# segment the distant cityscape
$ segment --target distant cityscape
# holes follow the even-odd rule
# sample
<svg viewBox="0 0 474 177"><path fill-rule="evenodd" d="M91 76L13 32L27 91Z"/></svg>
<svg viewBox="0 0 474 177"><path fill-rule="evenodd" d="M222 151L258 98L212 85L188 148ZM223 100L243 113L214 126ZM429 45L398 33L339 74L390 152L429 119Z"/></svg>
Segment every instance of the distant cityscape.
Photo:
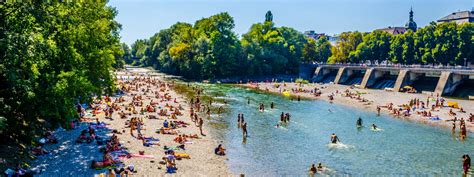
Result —
<svg viewBox="0 0 474 177"><path fill-rule="evenodd" d="M441 18L436 21L438 23L444 23L455 22L458 24L469 23L473 23L474 21L474 8L471 9L473 10L470 10L454 12L446 16ZM418 28L416 23L414 20L414 14L413 9L410 9L409 14L409 19L405 26L394 26L396 27L389 26L385 28L375 29L378 30L384 31L393 35L403 34L404 33L410 29L415 32ZM314 30L309 30L304 32L305 35L309 38L311 38L317 40L322 37L324 36L329 40L332 45L335 45L338 38L338 35L334 35L332 36L325 33L318 33Z"/></svg>

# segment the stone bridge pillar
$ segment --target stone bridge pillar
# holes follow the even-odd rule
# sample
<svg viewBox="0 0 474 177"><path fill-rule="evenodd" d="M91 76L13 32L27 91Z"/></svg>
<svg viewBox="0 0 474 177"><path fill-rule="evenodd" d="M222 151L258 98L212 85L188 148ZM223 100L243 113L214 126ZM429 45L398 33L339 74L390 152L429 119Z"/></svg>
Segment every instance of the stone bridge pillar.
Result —
<svg viewBox="0 0 474 177"><path fill-rule="evenodd" d="M397 79L394 86L393 91L399 92L402 87L404 86L407 81L407 74L409 71L405 69L404 70L400 70L399 75L398 73Z"/></svg>
<svg viewBox="0 0 474 177"><path fill-rule="evenodd" d="M445 88L448 83L450 77L452 73L452 72L447 71L443 71L441 74L435 90L435 93L441 96L443 95Z"/></svg>
<svg viewBox="0 0 474 177"><path fill-rule="evenodd" d="M369 78L370 80L372 76L373 78L374 69L372 68L368 68L366 71L362 81L360 85L360 88L367 88L367 83L369 82Z"/></svg>
<svg viewBox="0 0 474 177"><path fill-rule="evenodd" d="M339 84L340 80L342 84L345 80L344 80L345 78L344 77L346 69L345 67L340 67L342 68L339 68L338 72L334 81L334 84Z"/></svg>

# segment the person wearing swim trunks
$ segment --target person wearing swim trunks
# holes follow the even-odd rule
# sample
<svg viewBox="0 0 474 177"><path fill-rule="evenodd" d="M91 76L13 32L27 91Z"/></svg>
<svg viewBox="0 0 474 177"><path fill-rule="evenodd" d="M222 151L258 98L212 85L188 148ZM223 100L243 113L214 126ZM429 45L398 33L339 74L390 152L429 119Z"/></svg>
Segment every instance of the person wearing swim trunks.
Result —
<svg viewBox="0 0 474 177"><path fill-rule="evenodd" d="M331 143L336 144L337 142L341 142L340 141L335 133L334 132L331 136Z"/></svg>

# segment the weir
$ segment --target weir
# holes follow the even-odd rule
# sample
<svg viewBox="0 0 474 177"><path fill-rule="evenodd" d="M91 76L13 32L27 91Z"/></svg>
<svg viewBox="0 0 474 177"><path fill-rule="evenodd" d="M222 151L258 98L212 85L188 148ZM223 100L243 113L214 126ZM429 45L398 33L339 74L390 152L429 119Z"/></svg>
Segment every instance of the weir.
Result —
<svg viewBox="0 0 474 177"><path fill-rule="evenodd" d="M454 68L450 69L444 68L405 67L385 66L376 66L354 65L346 64L348 65L319 65L316 69L312 78L312 82L324 82L322 83L334 82L335 84L352 85L360 84L359 88L370 88L379 89L392 88L393 91L401 91L405 88L413 88L418 92L426 91L427 92L433 92L442 96L450 96L466 98L474 96L474 69L468 68Z"/></svg>
<svg viewBox="0 0 474 177"><path fill-rule="evenodd" d="M316 82L320 82L325 83L334 82L335 78L336 78L339 71L339 68L325 67L317 67L315 73L314 71L313 81Z"/></svg>
<svg viewBox="0 0 474 177"><path fill-rule="evenodd" d="M336 77L334 81L335 84L352 85L359 84L361 83L366 71L366 69L348 68L347 68L343 67L345 68L340 68Z"/></svg>

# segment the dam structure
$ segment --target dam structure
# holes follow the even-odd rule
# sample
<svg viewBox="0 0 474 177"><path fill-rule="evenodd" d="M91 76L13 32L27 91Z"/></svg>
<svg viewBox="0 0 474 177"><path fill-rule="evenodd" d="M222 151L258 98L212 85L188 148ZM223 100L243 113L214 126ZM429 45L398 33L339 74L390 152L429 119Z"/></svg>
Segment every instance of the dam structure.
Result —
<svg viewBox="0 0 474 177"><path fill-rule="evenodd" d="M312 75L311 80L318 83L331 83L345 85L354 85L360 88L381 89L396 91L401 91L405 88L413 88L419 92L430 92L442 96L450 96L466 98L474 96L474 68L464 67L444 67L422 66L375 65L345 64L320 64L315 69Z"/></svg>

